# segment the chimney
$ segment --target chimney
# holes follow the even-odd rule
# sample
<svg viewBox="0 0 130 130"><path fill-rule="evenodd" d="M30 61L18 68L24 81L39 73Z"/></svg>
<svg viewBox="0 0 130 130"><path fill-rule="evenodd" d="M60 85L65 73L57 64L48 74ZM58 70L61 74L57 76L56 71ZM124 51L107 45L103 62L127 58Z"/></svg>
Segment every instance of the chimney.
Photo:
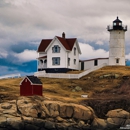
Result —
<svg viewBox="0 0 130 130"><path fill-rule="evenodd" d="M62 38L66 39L65 38L65 33L63 32L62 34Z"/></svg>

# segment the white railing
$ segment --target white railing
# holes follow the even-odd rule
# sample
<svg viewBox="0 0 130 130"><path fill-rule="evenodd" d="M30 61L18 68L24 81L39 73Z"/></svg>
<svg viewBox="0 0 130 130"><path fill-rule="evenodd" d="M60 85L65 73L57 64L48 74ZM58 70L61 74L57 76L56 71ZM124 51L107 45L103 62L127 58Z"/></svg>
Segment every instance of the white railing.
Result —
<svg viewBox="0 0 130 130"><path fill-rule="evenodd" d="M41 77L55 78L60 78L73 79L78 79L90 73L91 72L101 68L105 66L107 66L107 64L105 63L101 65L96 67L90 68L90 69L83 72L79 74L72 74L58 73L45 73L45 71L41 71L37 72L34 73L34 76Z"/></svg>
<svg viewBox="0 0 130 130"><path fill-rule="evenodd" d="M0 76L0 79L12 78L21 77L21 75L19 74L10 74L8 75Z"/></svg>
<svg viewBox="0 0 130 130"><path fill-rule="evenodd" d="M107 64L105 63L101 65L96 67L90 68L90 69L85 71L81 73L80 73L78 78L80 78L90 73L91 72L101 68L105 66L107 66Z"/></svg>

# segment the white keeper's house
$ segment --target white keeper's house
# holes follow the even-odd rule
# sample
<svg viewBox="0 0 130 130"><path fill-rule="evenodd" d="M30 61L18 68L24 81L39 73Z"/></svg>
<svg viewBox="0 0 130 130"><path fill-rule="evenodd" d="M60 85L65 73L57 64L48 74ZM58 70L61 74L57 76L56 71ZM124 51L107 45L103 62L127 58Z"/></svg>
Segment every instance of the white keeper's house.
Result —
<svg viewBox="0 0 130 130"><path fill-rule="evenodd" d="M62 37L56 36L52 39L43 39L40 44L37 51L38 53L38 59L37 57L38 62L38 66L37 70L40 71L44 71L47 73L64 73L68 71L69 70L87 70L92 68L96 66L99 66L103 64L110 65L125 65L125 31L127 31L127 26L125 26L123 25L121 20L118 19L118 16L117 19L113 21L113 22L112 26L108 26L107 29L110 33L109 50L109 57L105 58L100 57L100 58L84 60L80 60L79 57L79 56L81 53L80 47L78 42L77 38L66 38L64 31L62 34Z"/></svg>
<svg viewBox="0 0 130 130"><path fill-rule="evenodd" d="M69 70L79 70L79 54L81 54L81 51L78 43L77 38L66 38L65 36L65 32L64 34L63 32L62 37L55 36L53 39L43 39L40 44L37 51L39 55L38 58L38 71L42 71L45 70L47 74L48 73L57 73L61 72L64 73L68 71Z"/></svg>

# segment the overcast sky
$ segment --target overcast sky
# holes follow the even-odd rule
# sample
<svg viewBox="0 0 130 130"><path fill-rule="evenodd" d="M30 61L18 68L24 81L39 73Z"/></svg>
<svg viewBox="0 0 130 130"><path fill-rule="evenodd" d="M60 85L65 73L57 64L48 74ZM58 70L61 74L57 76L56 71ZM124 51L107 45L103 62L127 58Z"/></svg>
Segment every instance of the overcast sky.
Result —
<svg viewBox="0 0 130 130"><path fill-rule="evenodd" d="M37 55L36 50L42 39L54 38L54 36L61 36L64 31L67 38L77 38L82 52L80 59L86 59L104 57L108 57L109 32L107 30L107 25L111 25L113 20L115 20L118 14L120 20L122 20L123 24L128 25L128 30L126 33L126 58L130 60L130 36L129 38L130 33L129 29L130 25L130 0L0 0L0 66L1 70L0 75L16 73L26 74L30 74L32 72L36 71L36 59Z"/></svg>

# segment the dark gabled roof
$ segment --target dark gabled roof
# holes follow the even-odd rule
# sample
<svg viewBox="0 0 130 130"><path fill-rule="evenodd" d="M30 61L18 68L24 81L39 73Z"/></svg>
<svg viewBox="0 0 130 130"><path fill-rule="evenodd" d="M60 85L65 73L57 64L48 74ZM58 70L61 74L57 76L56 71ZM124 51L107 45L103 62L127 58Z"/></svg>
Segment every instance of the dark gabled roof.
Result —
<svg viewBox="0 0 130 130"><path fill-rule="evenodd" d="M61 43L65 48L66 50L70 50L71 51L73 47L76 40L76 38L67 38L69 39L65 38L67 39L60 37L56 36Z"/></svg>
<svg viewBox="0 0 130 130"><path fill-rule="evenodd" d="M37 51L40 52L44 52L45 50L51 42L53 40L51 39L43 39L40 44Z"/></svg>
<svg viewBox="0 0 130 130"><path fill-rule="evenodd" d="M117 19L113 21L114 23L118 22L122 22L122 21L118 19L118 15L117 18Z"/></svg>
<svg viewBox="0 0 130 130"><path fill-rule="evenodd" d="M56 36L57 38L65 48L67 50L72 50L74 44L76 40L76 38L72 38L68 39L62 37ZM37 51L40 52L44 52L53 39L43 39L40 44Z"/></svg>
<svg viewBox="0 0 130 130"><path fill-rule="evenodd" d="M31 82L33 84L41 84L42 86L42 82L39 80L41 79L39 79L35 76L27 76L27 77Z"/></svg>

